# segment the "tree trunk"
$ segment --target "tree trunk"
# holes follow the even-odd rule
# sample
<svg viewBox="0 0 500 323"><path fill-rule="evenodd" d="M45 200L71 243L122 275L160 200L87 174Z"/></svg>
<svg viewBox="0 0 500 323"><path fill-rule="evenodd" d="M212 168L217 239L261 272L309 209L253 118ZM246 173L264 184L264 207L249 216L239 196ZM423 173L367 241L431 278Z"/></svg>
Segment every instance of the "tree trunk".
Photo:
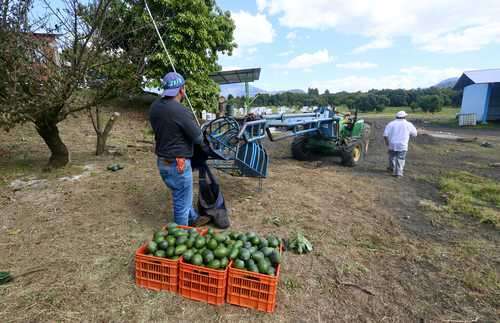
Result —
<svg viewBox="0 0 500 323"><path fill-rule="evenodd" d="M36 124L36 128L38 133L43 139L46 144L50 150L51 154L48 164L48 168L58 168L63 167L68 164L69 160L69 154L68 150L66 146L61 139L57 126L57 123L53 121L44 121Z"/></svg>
<svg viewBox="0 0 500 323"><path fill-rule="evenodd" d="M104 137L104 135L99 133L97 135L96 151L96 155L98 156L104 154L106 145L107 137Z"/></svg>
<svg viewBox="0 0 500 323"><path fill-rule="evenodd" d="M117 112L114 112L108 121L103 131L100 130L100 125L96 131L97 138L96 151L96 155L102 155L105 151L106 143L109 135L113 127L115 122L118 118L121 115ZM97 112L97 116L98 116L100 112L98 110ZM97 122L98 126L100 123L98 120Z"/></svg>

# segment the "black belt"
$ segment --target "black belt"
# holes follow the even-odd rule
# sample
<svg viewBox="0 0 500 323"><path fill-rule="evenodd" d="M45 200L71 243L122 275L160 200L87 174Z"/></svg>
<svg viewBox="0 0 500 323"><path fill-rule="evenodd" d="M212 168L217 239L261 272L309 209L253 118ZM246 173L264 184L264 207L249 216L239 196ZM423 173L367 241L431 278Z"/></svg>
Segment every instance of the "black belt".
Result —
<svg viewBox="0 0 500 323"><path fill-rule="evenodd" d="M168 158L162 157L158 157L160 160L161 161L165 164L171 164L176 162L176 159L174 158ZM189 158L183 157L184 159L189 160L191 159Z"/></svg>

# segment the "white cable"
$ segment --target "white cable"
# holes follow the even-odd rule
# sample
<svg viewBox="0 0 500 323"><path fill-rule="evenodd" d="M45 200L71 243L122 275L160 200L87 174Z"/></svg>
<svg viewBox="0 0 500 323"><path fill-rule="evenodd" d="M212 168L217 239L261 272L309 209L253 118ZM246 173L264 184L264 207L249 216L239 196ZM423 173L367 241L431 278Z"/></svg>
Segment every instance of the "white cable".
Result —
<svg viewBox="0 0 500 323"><path fill-rule="evenodd" d="M157 34L160 40L162 46L165 52L166 53L171 66L174 72L177 73L175 67L164 42L152 14L149 8L147 1L145 0L145 6L151 19L154 26ZM187 94L187 92L185 89L185 96L187 100L189 106L192 112L198 126L200 126L200 123L197 117L190 100Z"/></svg>

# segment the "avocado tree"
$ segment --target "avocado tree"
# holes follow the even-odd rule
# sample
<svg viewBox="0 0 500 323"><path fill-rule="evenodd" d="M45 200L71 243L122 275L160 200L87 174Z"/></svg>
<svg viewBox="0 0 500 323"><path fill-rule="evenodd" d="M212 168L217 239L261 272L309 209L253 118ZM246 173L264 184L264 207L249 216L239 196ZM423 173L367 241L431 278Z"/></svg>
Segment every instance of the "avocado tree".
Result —
<svg viewBox="0 0 500 323"><path fill-rule="evenodd" d="M235 26L229 11L222 11L216 4L215 0L148 0L149 6L177 71L185 77L188 94L194 107L197 111L213 109L217 107L219 88L209 77L209 73L220 70L217 60L220 53L231 54L236 45L233 39L233 33ZM132 32L122 37L104 37L113 39L112 45L115 50L129 52L135 59L135 63L138 68L150 85L158 86L163 75L172 70L168 63L166 55L162 49L143 1L131 0L116 1L111 7L111 13L103 26L103 34L112 33L116 26L120 26Z"/></svg>
<svg viewBox="0 0 500 323"><path fill-rule="evenodd" d="M61 167L69 163L69 151L59 135L58 124L69 116L95 106L111 95L116 87L117 73L103 73L103 71L115 71L118 67L127 70L128 62L120 53L110 51L110 39L103 37L102 28L109 14L110 6L114 0L98 0L92 1L66 0L63 8L55 8L52 2L44 0L46 11L40 15L43 22L36 26L20 23L16 8L21 6L25 1L16 1L12 0L6 3L13 10L6 10L8 16L0 26L0 118L0 126L7 130L18 124L29 122L33 123L38 133L47 145L51 153L48 167ZM34 33L38 29L44 33Z"/></svg>
<svg viewBox="0 0 500 323"><path fill-rule="evenodd" d="M441 111L443 104L443 102L441 96L437 95L426 95L419 97L417 100L417 105L425 112L429 112L433 113Z"/></svg>

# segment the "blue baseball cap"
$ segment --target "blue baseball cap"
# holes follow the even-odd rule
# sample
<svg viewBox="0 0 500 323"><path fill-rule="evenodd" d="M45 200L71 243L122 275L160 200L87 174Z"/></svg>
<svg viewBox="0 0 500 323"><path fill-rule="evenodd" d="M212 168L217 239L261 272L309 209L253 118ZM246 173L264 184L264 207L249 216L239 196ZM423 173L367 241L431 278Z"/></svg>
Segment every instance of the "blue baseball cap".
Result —
<svg viewBox="0 0 500 323"><path fill-rule="evenodd" d="M162 86L164 91L162 92L161 96L164 97L166 96L173 97L177 95L180 89L185 83L185 82L184 78L180 74L173 72L168 72L162 79Z"/></svg>

